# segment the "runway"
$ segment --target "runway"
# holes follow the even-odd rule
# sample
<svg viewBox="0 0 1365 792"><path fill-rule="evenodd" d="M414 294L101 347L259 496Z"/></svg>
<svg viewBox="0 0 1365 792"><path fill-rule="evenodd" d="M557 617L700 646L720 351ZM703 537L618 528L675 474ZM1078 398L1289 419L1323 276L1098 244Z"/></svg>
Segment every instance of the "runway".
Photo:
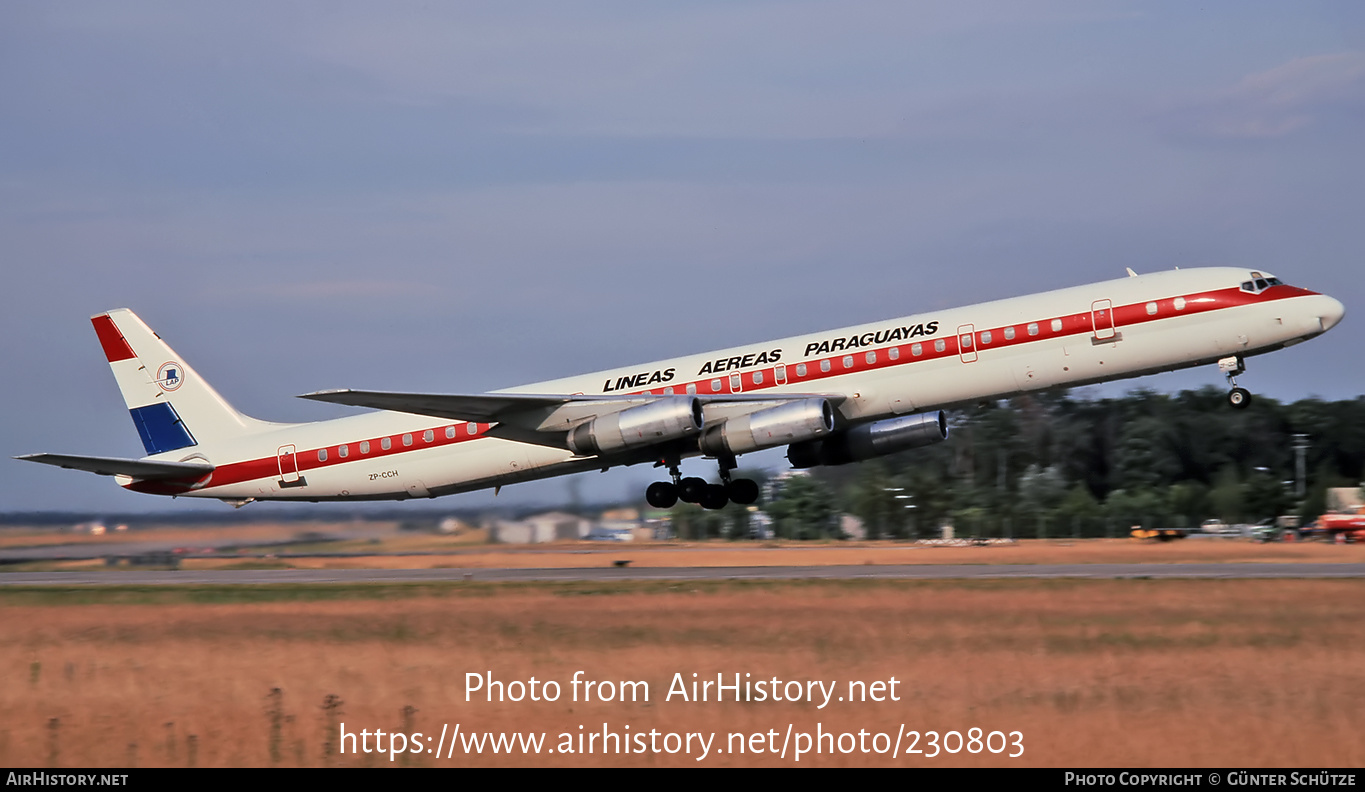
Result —
<svg viewBox="0 0 1365 792"><path fill-rule="evenodd" d="M596 582L660 580L693 581L733 580L876 579L914 580L1047 578L1057 579L1283 579L1365 578L1365 563L1186 563L1182 564L1074 564L1054 565L1010 564L856 565L733 567L641 567L513 568L213 570L156 571L116 570L0 573L0 586L239 585L320 584L373 584L455 582Z"/></svg>

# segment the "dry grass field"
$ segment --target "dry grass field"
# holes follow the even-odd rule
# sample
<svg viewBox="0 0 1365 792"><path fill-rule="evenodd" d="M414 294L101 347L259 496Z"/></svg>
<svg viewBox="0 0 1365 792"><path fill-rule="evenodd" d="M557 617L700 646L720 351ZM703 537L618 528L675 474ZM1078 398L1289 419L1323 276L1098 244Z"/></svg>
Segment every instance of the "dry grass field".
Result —
<svg viewBox="0 0 1365 792"><path fill-rule="evenodd" d="M1191 539L1163 544L1126 539L1046 540L1024 539L1010 545L951 547L899 542L633 542L627 543L563 542L535 545L489 545L482 530L454 536L399 532L395 523L308 523L300 525L257 525L207 529L158 529L95 537L12 531L0 537L0 548L69 542L99 546L101 553L116 554L130 541L175 543L192 550L209 539L238 541L247 555L232 553L186 558L181 565L184 569L281 568L561 568L606 566L625 558L635 567L688 567L924 564L1247 563L1365 563L1365 544L1335 545L1321 542L1255 543L1239 538ZM101 569L105 562L97 558L77 561L39 561L5 566L0 572L46 569ZM301 537L319 534L341 535L348 532L368 535L342 541L308 544ZM298 538L299 544L277 547L263 544Z"/></svg>
<svg viewBox="0 0 1365 792"><path fill-rule="evenodd" d="M703 762L688 754L407 755L411 763L435 767L473 765L792 766L794 755L730 753L729 733L808 732L897 733L900 729L1022 732L1023 757L967 752L937 756L861 753L805 755L800 765L1361 766L1365 761L1365 583L1357 581L1122 581L676 583L71 589L0 589L0 763L9 766L203 766L388 765L388 755L336 755L336 728L419 731L432 738L442 729L548 732L550 748L562 733L613 731L718 734ZM839 703L665 701L673 673L840 683L897 679L899 701ZM465 673L488 671L501 680L556 680L564 687L558 702L465 702ZM580 669L587 680L646 680L649 702L573 702L568 680Z"/></svg>
<svg viewBox="0 0 1365 792"><path fill-rule="evenodd" d="M260 542L271 542L318 533L341 533L364 530L377 536L397 535L397 524L390 522L314 522L303 521L286 523L259 522L222 526L206 526L186 527L168 526L125 531L110 530L102 535L59 531L48 528L34 528L12 527L0 531L0 548L41 546L46 545L112 545L148 541L171 542L192 546L205 540L231 539L245 546Z"/></svg>
<svg viewBox="0 0 1365 792"><path fill-rule="evenodd" d="M270 559L280 568L564 568L609 566L617 559L628 559L633 567L817 566L834 565L941 564L1244 563L1365 563L1365 544L1339 545L1317 542L1260 544L1238 539L1150 543L1127 539L1091 539L1081 541L1023 540L1013 545L946 547L881 542L812 544L772 543L765 545L716 541L705 543L620 543L583 542L525 546L484 545L429 555L282 558ZM241 560L200 558L184 561L185 569L229 568Z"/></svg>

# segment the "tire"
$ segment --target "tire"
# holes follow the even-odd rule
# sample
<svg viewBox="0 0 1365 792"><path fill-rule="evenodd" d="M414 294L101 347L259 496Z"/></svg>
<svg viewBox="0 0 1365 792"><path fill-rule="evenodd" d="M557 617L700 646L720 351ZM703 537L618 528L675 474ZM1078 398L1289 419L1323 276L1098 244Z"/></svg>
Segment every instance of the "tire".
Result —
<svg viewBox="0 0 1365 792"><path fill-rule="evenodd" d="M728 504L729 500L726 489L723 485L708 485L699 503L704 508L714 510L722 509Z"/></svg>
<svg viewBox="0 0 1365 792"><path fill-rule="evenodd" d="M690 503L700 503L709 485L705 480L697 477L688 477L681 480L678 489L678 496L682 501Z"/></svg>
<svg viewBox="0 0 1365 792"><path fill-rule="evenodd" d="M1242 388L1234 388L1228 395L1229 404L1236 409L1244 409L1250 405L1252 398L1250 392Z"/></svg>
<svg viewBox="0 0 1365 792"><path fill-rule="evenodd" d="M667 509L675 505L678 500L678 488L668 482L654 482L647 487L646 494L646 499L650 506L660 509Z"/></svg>
<svg viewBox="0 0 1365 792"><path fill-rule="evenodd" d="M730 501L742 505L754 504L758 499L760 492L756 482L746 479L735 479L730 482L727 492Z"/></svg>

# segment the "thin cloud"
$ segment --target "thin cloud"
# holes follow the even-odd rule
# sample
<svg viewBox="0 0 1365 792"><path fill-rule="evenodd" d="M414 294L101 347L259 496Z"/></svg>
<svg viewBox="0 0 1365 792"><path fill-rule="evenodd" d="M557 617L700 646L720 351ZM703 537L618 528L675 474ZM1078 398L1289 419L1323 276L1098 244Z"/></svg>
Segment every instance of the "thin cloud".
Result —
<svg viewBox="0 0 1365 792"><path fill-rule="evenodd" d="M1225 139L1267 139L1282 138L1312 127L1325 117L1343 110L1365 107L1365 52L1352 51L1298 58L1270 69L1248 75L1230 88L1207 96L1182 111L1188 130L1202 137Z"/></svg>

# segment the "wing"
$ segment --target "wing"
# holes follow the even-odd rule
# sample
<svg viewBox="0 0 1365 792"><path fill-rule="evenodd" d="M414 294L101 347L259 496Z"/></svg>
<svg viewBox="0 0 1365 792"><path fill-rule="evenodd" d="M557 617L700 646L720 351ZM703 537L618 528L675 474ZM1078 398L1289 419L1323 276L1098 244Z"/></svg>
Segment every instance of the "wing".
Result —
<svg viewBox="0 0 1365 792"><path fill-rule="evenodd" d="M343 389L303 394L301 398L333 403L437 417L451 420L497 423L490 435L551 447L566 448L565 433L589 420L664 399L696 398L702 405L708 424L794 401L820 397L837 405L847 398L841 394L791 394L752 396L742 394L684 395L635 395L623 396L503 393L481 394L426 394L366 391Z"/></svg>
<svg viewBox="0 0 1365 792"><path fill-rule="evenodd" d="M133 459L55 454L32 454L13 458L21 460L47 464L69 469L83 470L101 475L124 475L143 480L198 480L216 469L210 463L139 460Z"/></svg>
<svg viewBox="0 0 1365 792"><path fill-rule="evenodd" d="M497 423L511 420L524 424L528 417L541 412L559 414L572 423L573 417L585 418L617 411L652 401L659 397L645 396L603 396L512 394L486 394L472 395L400 393L340 389L303 394L301 398L332 403L438 417L452 420ZM575 406L579 409L563 409Z"/></svg>

